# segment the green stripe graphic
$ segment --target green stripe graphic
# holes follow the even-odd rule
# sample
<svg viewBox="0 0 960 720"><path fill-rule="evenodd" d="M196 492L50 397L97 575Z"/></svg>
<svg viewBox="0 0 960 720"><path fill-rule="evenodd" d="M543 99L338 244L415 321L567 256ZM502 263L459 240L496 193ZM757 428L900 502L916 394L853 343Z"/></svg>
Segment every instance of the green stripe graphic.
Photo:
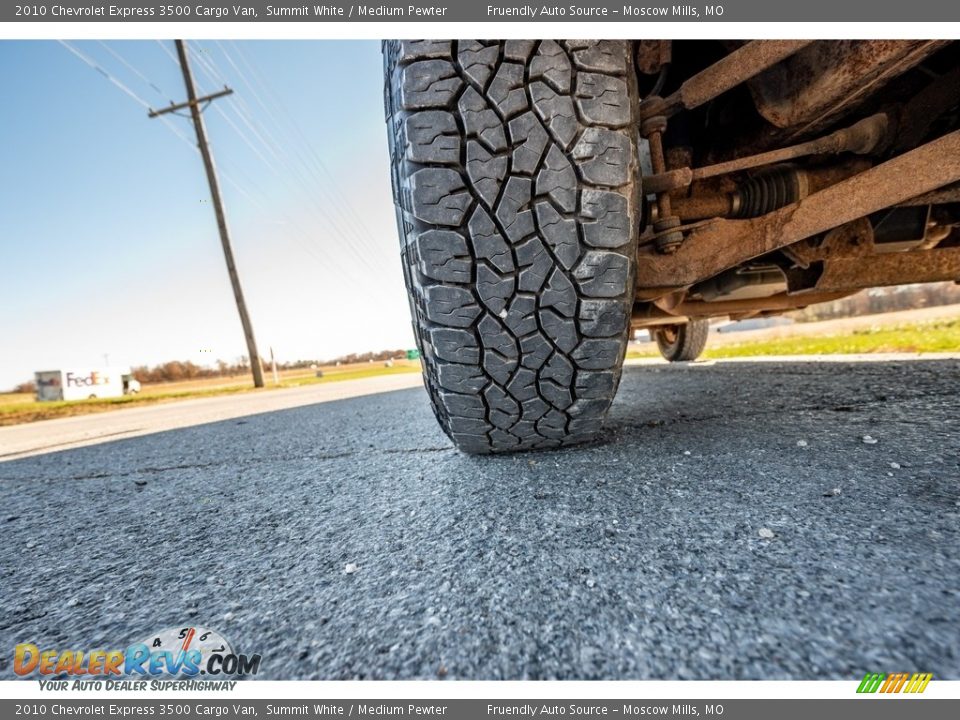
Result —
<svg viewBox="0 0 960 720"><path fill-rule="evenodd" d="M875 693L880 686L885 676L885 675L878 673L871 673L867 672L864 677L856 692L859 693Z"/></svg>

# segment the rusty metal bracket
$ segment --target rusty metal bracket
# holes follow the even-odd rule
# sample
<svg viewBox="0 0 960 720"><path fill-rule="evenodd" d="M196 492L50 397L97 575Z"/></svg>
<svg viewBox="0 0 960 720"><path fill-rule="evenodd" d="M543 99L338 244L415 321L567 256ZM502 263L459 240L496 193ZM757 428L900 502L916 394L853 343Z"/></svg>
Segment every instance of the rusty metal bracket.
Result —
<svg viewBox="0 0 960 720"><path fill-rule="evenodd" d="M671 63L672 59L672 40L638 40L635 59L638 70L646 75L653 75L661 71L663 67Z"/></svg>
<svg viewBox="0 0 960 720"><path fill-rule="evenodd" d="M821 237L810 238L783 248L783 252L798 266L805 269L815 263L839 257L861 257L874 254L875 248L873 227L869 219L864 217L832 229Z"/></svg>
<svg viewBox="0 0 960 720"><path fill-rule="evenodd" d="M954 131L935 140L813 194L796 203L760 217L747 220L717 220L690 232L680 247L672 255L659 255L646 252L640 255L637 270L637 287L641 294L652 288L687 287L749 260L949 184L960 179L960 131Z"/></svg>

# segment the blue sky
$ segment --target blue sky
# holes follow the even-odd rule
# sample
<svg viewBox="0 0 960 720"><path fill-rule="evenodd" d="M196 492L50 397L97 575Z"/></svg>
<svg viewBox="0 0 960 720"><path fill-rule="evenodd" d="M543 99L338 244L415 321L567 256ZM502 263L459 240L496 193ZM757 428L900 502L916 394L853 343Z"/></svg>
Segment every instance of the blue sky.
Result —
<svg viewBox="0 0 960 720"><path fill-rule="evenodd" d="M189 119L167 115L174 130L148 115L140 100L156 108L185 98L181 74L172 57L173 42L144 41L72 41L68 44L130 90L132 97L61 44L53 41L0 41L0 123L4 137L0 159L0 333L5 351L0 354L0 391L30 378L35 370L104 364L152 364L174 358L209 363L218 358L233 361L246 351L228 280L200 157L192 147L193 131ZM382 63L378 41L197 41L188 43L200 92L208 93L228 82L236 94L213 102L205 118L222 186L237 263L262 355L272 345L279 359L326 358L354 351L413 346L392 206L382 102Z"/></svg>

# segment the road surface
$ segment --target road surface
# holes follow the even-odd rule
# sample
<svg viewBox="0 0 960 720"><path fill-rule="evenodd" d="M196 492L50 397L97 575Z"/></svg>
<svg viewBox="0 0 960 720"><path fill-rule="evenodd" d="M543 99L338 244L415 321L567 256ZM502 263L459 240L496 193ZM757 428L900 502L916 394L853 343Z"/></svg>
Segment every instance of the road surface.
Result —
<svg viewBox="0 0 960 720"><path fill-rule="evenodd" d="M458 454L436 427L421 387L257 414L0 463L3 586L0 607L0 677L11 677L12 646L23 641L58 649L122 648L164 628L191 624L219 630L242 652L263 654L262 678L470 678L859 679L866 672L920 671L960 679L960 381L960 360L650 364L628 368L609 421L606 443L563 451L482 459Z"/></svg>
<svg viewBox="0 0 960 720"><path fill-rule="evenodd" d="M376 393L421 386L420 373L405 373L288 388L161 402L154 405L138 405L120 408L101 413L66 417L0 428L0 462L44 453L181 428L244 416Z"/></svg>

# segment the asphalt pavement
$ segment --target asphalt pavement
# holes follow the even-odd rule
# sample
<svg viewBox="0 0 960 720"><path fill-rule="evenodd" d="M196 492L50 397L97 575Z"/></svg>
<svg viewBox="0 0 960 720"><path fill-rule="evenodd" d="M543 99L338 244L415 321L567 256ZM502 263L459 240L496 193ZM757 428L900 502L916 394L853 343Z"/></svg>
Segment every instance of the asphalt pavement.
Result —
<svg viewBox="0 0 960 720"><path fill-rule="evenodd" d="M12 677L12 646L23 641L60 649L122 648L164 628L190 624L218 630L242 653L261 653L263 678L860 679L865 672L932 672L936 678L960 679L960 361L782 362L628 367L602 443L575 449L501 457L469 457L456 452L437 427L421 387L252 415L0 463L0 678Z"/></svg>
<svg viewBox="0 0 960 720"><path fill-rule="evenodd" d="M0 427L0 463L14 459L61 450L251 415L352 397L420 386L422 382L420 373L411 372L284 388L268 388L260 391L183 399L122 407L106 412L73 416Z"/></svg>

